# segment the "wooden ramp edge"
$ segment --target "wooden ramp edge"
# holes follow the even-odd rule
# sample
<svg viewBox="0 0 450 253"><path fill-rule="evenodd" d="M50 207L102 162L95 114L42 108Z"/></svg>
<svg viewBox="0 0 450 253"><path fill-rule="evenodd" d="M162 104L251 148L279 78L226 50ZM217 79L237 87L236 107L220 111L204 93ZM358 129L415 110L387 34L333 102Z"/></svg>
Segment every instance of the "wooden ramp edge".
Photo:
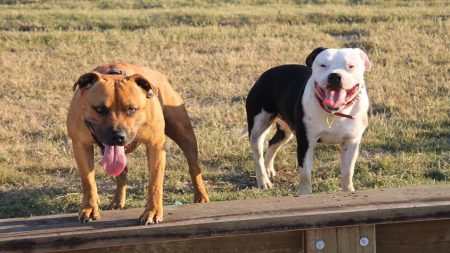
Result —
<svg viewBox="0 0 450 253"><path fill-rule="evenodd" d="M407 226L400 230L391 224L409 224L421 221L436 222L436 226L425 224L424 229L431 229L444 223L446 229L441 247L450 245L450 185L437 185L407 188L361 191L346 193L318 194L296 197L265 198L246 200L215 202L204 204L189 204L178 206L165 206L163 223L146 226L137 225L137 219L144 209L131 209L115 211L103 211L101 220L80 224L77 220L77 214L70 214L8 219L0 219L0 252L42 252L80 250L102 249L152 243L159 243L167 248L167 243L173 242L174 248L179 240L187 240L176 252L186 252L180 250L194 240L203 239L204 245L213 245L222 240L225 245L229 243L226 238L230 238L234 241L250 245L252 240L258 241L255 245L265 242L271 238L299 237L299 252L315 252L311 245L320 240L315 237L326 236L326 229L339 229L332 233L340 238L329 239L334 241L349 235L357 230L346 230L346 228L359 227L357 231L363 231L366 225L370 226L383 224L380 229L386 231L406 233L414 229ZM377 241L382 240L387 244L396 242L378 235ZM244 239L250 235L255 235L249 240ZM217 241L207 241L216 237ZM375 229L371 232L375 238ZM374 246L370 252L376 252ZM157 252L172 252L163 250ZM382 245L377 248L383 249Z"/></svg>

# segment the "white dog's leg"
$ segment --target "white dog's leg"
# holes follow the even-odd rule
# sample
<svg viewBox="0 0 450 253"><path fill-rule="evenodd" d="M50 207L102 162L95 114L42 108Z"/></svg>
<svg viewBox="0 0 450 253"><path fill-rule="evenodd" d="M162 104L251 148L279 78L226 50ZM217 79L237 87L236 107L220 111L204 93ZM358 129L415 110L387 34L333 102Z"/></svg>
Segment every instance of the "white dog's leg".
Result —
<svg viewBox="0 0 450 253"><path fill-rule="evenodd" d="M269 147L266 153L264 161L265 161L265 165L266 171L269 177L269 178L273 178L276 174L276 172L274 168L274 161L277 153L282 145L288 142L293 137L293 133L292 132L287 125L283 122L277 121L277 130L275 134L271 140L269 142Z"/></svg>
<svg viewBox="0 0 450 253"><path fill-rule="evenodd" d="M352 181L354 170L355 164L359 151L359 146L361 139L355 139L345 140L343 144L343 148L341 156L341 186L343 191L354 191L353 183Z"/></svg>
<svg viewBox="0 0 450 253"><path fill-rule="evenodd" d="M253 155L255 163L256 169L256 176L258 187L262 189L272 188L273 186L267 174L265 169L263 155L264 141L270 129L270 127L273 121L273 115L262 110L262 112L258 114L254 117L254 123L250 135L250 144L253 151Z"/></svg>

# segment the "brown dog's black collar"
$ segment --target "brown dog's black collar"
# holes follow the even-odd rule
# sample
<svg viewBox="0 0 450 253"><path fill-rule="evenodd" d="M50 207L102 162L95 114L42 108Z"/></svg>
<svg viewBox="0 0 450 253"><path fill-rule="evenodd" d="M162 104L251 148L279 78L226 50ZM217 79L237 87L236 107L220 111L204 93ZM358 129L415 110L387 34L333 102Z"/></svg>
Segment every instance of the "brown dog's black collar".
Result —
<svg viewBox="0 0 450 253"><path fill-rule="evenodd" d="M126 76L126 72L122 70L118 69L109 69L106 73L106 74L111 75L122 75Z"/></svg>

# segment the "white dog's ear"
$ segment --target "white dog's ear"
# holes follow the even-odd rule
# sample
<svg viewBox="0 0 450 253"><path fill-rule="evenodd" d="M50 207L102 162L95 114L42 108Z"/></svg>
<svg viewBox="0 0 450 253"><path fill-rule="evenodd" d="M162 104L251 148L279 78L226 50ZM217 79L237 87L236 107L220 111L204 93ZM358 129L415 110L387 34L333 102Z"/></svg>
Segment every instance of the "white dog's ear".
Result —
<svg viewBox="0 0 450 253"><path fill-rule="evenodd" d="M359 49L361 58L364 60L364 64L365 68L366 71L370 71L371 69L372 64L369 59L365 52L361 49Z"/></svg>
<svg viewBox="0 0 450 253"><path fill-rule="evenodd" d="M311 67L312 67L314 61L318 54L327 49L327 48L320 47L315 49L308 55L308 56L306 60L306 66Z"/></svg>

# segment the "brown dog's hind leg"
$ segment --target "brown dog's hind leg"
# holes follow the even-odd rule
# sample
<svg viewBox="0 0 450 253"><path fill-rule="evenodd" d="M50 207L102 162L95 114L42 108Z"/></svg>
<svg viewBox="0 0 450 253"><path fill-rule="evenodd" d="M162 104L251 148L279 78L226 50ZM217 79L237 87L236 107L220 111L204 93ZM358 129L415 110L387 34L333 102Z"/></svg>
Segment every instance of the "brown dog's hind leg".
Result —
<svg viewBox="0 0 450 253"><path fill-rule="evenodd" d="M168 137L175 141L182 150L187 160L189 168L189 171L194 189L194 203L205 203L210 201L206 191L202 177L201 169L198 164L198 150L196 138L188 115L184 104L177 106L166 106L164 111L166 124L165 132Z"/></svg>
<svg viewBox="0 0 450 253"><path fill-rule="evenodd" d="M109 205L108 208L109 210L122 209L124 208L126 199L126 189L127 179L128 167L126 166L124 170L119 176L115 177L115 181L116 185L115 194L113 199Z"/></svg>

